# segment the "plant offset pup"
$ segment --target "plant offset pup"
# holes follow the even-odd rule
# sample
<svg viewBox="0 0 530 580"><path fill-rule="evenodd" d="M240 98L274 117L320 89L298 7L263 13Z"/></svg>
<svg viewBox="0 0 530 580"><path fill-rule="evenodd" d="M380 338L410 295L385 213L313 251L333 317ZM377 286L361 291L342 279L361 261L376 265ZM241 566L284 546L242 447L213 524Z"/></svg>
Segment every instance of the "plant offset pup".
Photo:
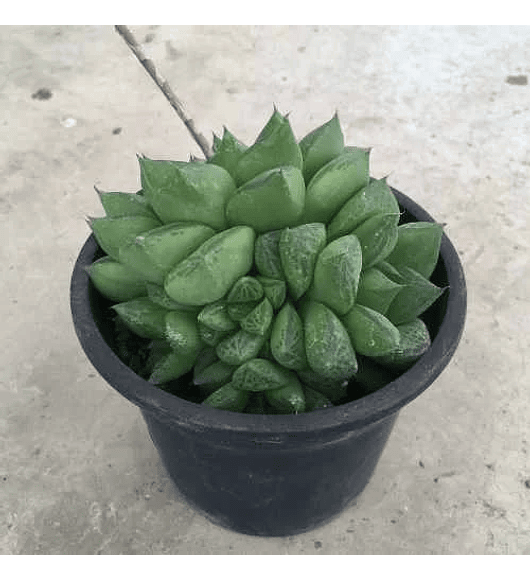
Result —
<svg viewBox="0 0 530 580"><path fill-rule="evenodd" d="M160 161L139 157L142 190L134 194L98 192L107 216L88 221L104 254L87 269L95 288L111 302L116 319L118 355L140 375L165 390L203 404L227 410L251 413L302 413L343 403L380 388L410 367L430 348L431 336L421 316L444 292L429 280L438 261L443 226L428 222L400 223L399 205L386 180L369 177L369 150L346 146L337 115L297 142L288 118L275 110L253 145L245 146L225 128L223 138L214 137L214 155L206 161Z"/></svg>

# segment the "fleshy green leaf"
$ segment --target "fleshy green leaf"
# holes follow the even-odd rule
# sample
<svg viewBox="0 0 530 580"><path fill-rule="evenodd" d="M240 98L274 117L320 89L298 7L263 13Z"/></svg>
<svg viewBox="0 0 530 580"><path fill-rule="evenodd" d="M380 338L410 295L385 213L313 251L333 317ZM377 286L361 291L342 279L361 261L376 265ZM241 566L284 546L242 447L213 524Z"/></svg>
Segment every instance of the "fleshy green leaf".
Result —
<svg viewBox="0 0 530 580"><path fill-rule="evenodd" d="M208 163L210 163L221 166L233 176L238 162L244 152L248 147L237 139L225 126L222 139L216 138L215 143L216 145L214 155L208 159Z"/></svg>
<svg viewBox="0 0 530 580"><path fill-rule="evenodd" d="M229 382L230 382L232 376L237 367L232 365L229 365L220 360L217 360L204 368L194 369L193 383L201 388L210 390L212 392L221 386Z"/></svg>
<svg viewBox="0 0 530 580"><path fill-rule="evenodd" d="M254 309L241 320L240 324L242 329L252 334L265 335L270 328L274 313L273 308L270 302L267 298L264 298Z"/></svg>
<svg viewBox="0 0 530 580"><path fill-rule="evenodd" d="M228 303L245 302L254 302L261 299L264 294L263 288L259 281L254 277L250 276L244 276L237 280L229 292L226 299Z"/></svg>
<svg viewBox="0 0 530 580"><path fill-rule="evenodd" d="M133 216L90 218L89 224L98 243L102 250L119 262L119 253L120 247L130 242L138 235L161 225L159 219L143 215L131 215Z"/></svg>
<svg viewBox="0 0 530 580"><path fill-rule="evenodd" d="M252 302L241 302L227 303L227 312L230 318L234 321L239 323L249 314L256 308L260 301L254 301Z"/></svg>
<svg viewBox="0 0 530 580"><path fill-rule="evenodd" d="M333 381L339 381L350 378L357 371L357 364L355 352L345 327L332 310L318 302L312 301L307 304L302 318L304 325L304 335L306 354L309 366L316 373L326 379Z"/></svg>
<svg viewBox="0 0 530 580"><path fill-rule="evenodd" d="M363 260L363 268L366 269L385 259L393 249L397 241L397 232L398 228L397 224L399 217L394 214L377 214L369 218L352 232L359 240L361 244Z"/></svg>
<svg viewBox="0 0 530 580"><path fill-rule="evenodd" d="M228 331L215 330L207 326L201 322L198 322L199 335L204 343L211 347L215 347L224 339L230 334Z"/></svg>
<svg viewBox="0 0 530 580"><path fill-rule="evenodd" d="M400 334L400 341L397 349L387 355L383 355L375 358L376 362L384 366L401 371L406 370L424 354L430 349L431 341L429 331L426 325L419 317L412 321L397 326Z"/></svg>
<svg viewBox="0 0 530 580"><path fill-rule="evenodd" d="M305 412L306 408L306 398L304 390L298 379L294 378L292 383L280 388L265 391L265 396L268 403L278 412L284 414L296 414Z"/></svg>
<svg viewBox="0 0 530 580"><path fill-rule="evenodd" d="M260 276L256 276L257 279L261 284L264 290L264 294L270 301L275 311L280 309L284 303L286 298L286 283L282 280Z"/></svg>
<svg viewBox="0 0 530 580"><path fill-rule="evenodd" d="M216 352L219 358L229 365L240 365L249 360L257 356L266 340L266 337L256 334L252 334L242 329L221 340L216 348Z"/></svg>
<svg viewBox="0 0 530 580"><path fill-rule="evenodd" d="M126 326L136 334L144 338L157 339L165 338L165 316L168 311L162 307L153 303L148 297L141 297L129 301L116 304L112 307Z"/></svg>
<svg viewBox="0 0 530 580"><path fill-rule="evenodd" d="M271 352L275 359L283 366L289 369L300 370L307 368L307 361L305 351L303 324L299 314L291 303L287 302L278 313L275 318L273 323L270 340Z"/></svg>
<svg viewBox="0 0 530 580"><path fill-rule="evenodd" d="M310 132L299 143L303 158L303 174L307 184L315 173L328 162L342 153L344 149L344 139L337 112L329 121Z"/></svg>
<svg viewBox="0 0 530 580"><path fill-rule="evenodd" d="M261 132L254 144L244 151L235 167L235 180L238 187L254 178L258 175L268 170L282 166L291 166L301 171L303 166L302 154L291 127L287 116L283 116L275 109L271 117Z"/></svg>
<svg viewBox="0 0 530 580"><path fill-rule="evenodd" d="M224 302L216 302L211 304L207 304L198 314L198 320L205 325L214 330L224 332L234 330L238 327L236 323L229 315L227 309L227 304Z"/></svg>
<svg viewBox="0 0 530 580"><path fill-rule="evenodd" d="M99 198L107 217L122 217L136 215L142 215L156 219L158 218L144 196L137 193L111 192L104 192L100 191L96 188Z"/></svg>
<svg viewBox="0 0 530 580"><path fill-rule="evenodd" d="M194 359L174 351L171 352L155 363L153 370L149 378L149 382L156 384L162 384L178 378L193 369Z"/></svg>
<svg viewBox="0 0 530 580"><path fill-rule="evenodd" d="M119 249L119 258L121 262L136 270L148 280L159 285L163 285L166 276L173 267L187 257L215 234L214 230L208 226L202 224L180 223L175 223L158 227L142 233Z"/></svg>
<svg viewBox="0 0 530 580"><path fill-rule="evenodd" d="M220 300L239 278L247 274L252 266L254 249L255 234L251 228L244 226L239 226L228 229L216 234L207 240L187 258L177 264L167 275L164 286L167 293L172 299L179 303L193 305L203 305Z"/></svg>
<svg viewBox="0 0 530 580"><path fill-rule="evenodd" d="M441 296L445 289L436 286L426 278L411 268L403 267L398 270L401 277L401 282L404 286L398 293L388 308L386 315L395 325L398 325L410 322L419 316L437 300Z"/></svg>
<svg viewBox="0 0 530 580"><path fill-rule="evenodd" d="M398 235L397 242L392 252L387 256L386 261L398 268L406 266L411 268L426 278L429 279L433 272L438 260L443 230L442 224L427 222L413 222L400 225L398 228Z"/></svg>
<svg viewBox="0 0 530 580"><path fill-rule="evenodd" d="M243 184L229 199L226 206L226 217L229 225L246 225L252 227L256 232L261 233L298 224L304 208L305 200L305 186L302 174L298 168L290 166L282 166L273 168L259 174L251 180Z"/></svg>
<svg viewBox="0 0 530 580"><path fill-rule="evenodd" d="M108 256L104 256L90 265L87 269L87 271L93 284L101 294L110 300L116 302L124 302L147 294L145 279L141 276L119 262Z"/></svg>
<svg viewBox="0 0 530 580"><path fill-rule="evenodd" d="M231 382L226 384L218 389L203 401L202 405L213 407L219 409L236 412L242 412L247 404L249 397L249 393L234 388Z"/></svg>
<svg viewBox="0 0 530 580"><path fill-rule="evenodd" d="M256 392L276 389L294 384L298 382L296 375L277 364L265 359L258 358L254 358L242 364L234 373L232 379L233 386L238 389Z"/></svg>
<svg viewBox="0 0 530 580"><path fill-rule="evenodd" d="M317 222L328 223L335 214L354 193L369 183L369 151L357 148L345 148L344 152L330 161L317 172L308 184L306 194L306 204L303 216L303 223Z"/></svg>
<svg viewBox="0 0 530 580"><path fill-rule="evenodd" d="M390 304L400 290L403 286L393 281L382 273L376 266L365 270L361 273L358 290L356 298L356 303L367 307L377 311L384 315L387 311Z"/></svg>
<svg viewBox="0 0 530 580"><path fill-rule="evenodd" d="M311 283L318 255L326 245L326 231L323 223L309 223L292 228L286 228L281 231L279 242L279 251L282 269L292 298L296 301L307 291Z"/></svg>
<svg viewBox="0 0 530 580"><path fill-rule="evenodd" d="M400 212L399 206L395 197L387 183L386 178L377 180L373 179L367 185L353 195L340 209L330 222L328 226L328 238L332 240L343 235L351 233L364 222L369 218L377 214L394 214L396 223L398 223Z"/></svg>
<svg viewBox="0 0 530 580"><path fill-rule="evenodd" d="M159 218L164 223L168 223L184 221L206 224L216 230L222 230L226 228L225 206L228 199L235 191L235 184L229 173L223 168L215 164L160 160L152 160L144 157L139 159L140 164L142 189L146 198Z"/></svg>
<svg viewBox="0 0 530 580"><path fill-rule="evenodd" d="M165 321L165 336L172 349L179 353L195 359L204 346L203 342L200 337L197 321L195 313L173 310L166 314Z"/></svg>
<svg viewBox="0 0 530 580"><path fill-rule="evenodd" d="M330 242L320 253L316 261L312 286L310 292L311 298L326 305L339 315L346 314L352 307L356 297L363 260L360 242L355 235L347 235Z"/></svg>
<svg viewBox="0 0 530 580"><path fill-rule="evenodd" d="M257 236L255 244L254 255L255 264L260 274L266 277L276 279L283 279L284 275L281 262L279 246L280 237L283 230L272 230Z"/></svg>
<svg viewBox="0 0 530 580"><path fill-rule="evenodd" d="M306 406L305 411L309 412L328 408L333 407L333 403L324 395L316 390L309 387L305 387L304 390L305 394Z"/></svg>
<svg viewBox="0 0 530 580"><path fill-rule="evenodd" d="M397 349L399 343L400 337L398 329L384 316L378 312L366 307L357 304L341 319L349 335L353 347L357 353L367 356L372 356L386 354Z"/></svg>
<svg viewBox="0 0 530 580"><path fill-rule="evenodd" d="M176 302L169 297L162 286L151 283L147 283L147 295L152 302L161 306L168 310L177 310L197 313L200 307L194 306L184 305Z"/></svg>
<svg viewBox="0 0 530 580"><path fill-rule="evenodd" d="M313 389L328 399L334 404L338 404L346 399L348 392L348 379L332 380L328 379L309 369L305 369L297 373L300 379L306 387Z"/></svg>

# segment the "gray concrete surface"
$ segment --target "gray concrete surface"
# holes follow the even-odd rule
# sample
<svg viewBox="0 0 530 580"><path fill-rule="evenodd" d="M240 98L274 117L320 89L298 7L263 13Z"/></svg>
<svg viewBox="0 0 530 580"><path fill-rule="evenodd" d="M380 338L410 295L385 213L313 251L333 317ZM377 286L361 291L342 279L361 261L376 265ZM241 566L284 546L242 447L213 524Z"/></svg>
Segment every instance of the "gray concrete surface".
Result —
<svg viewBox="0 0 530 580"><path fill-rule="evenodd" d="M403 410L374 476L358 502L330 524L307 534L279 539L245 537L214 526L184 504L174 492L137 409L111 389L93 369L74 335L69 308L69 282L74 261L89 232L83 217L102 214L93 184L103 189L133 191L139 187L136 153L181 160L199 152L183 125L111 26L0 27L0 228L2 345L0 358L0 554L530 554L530 388L527 372L530 318L529 301L530 53L530 27L223 27L131 26L206 137L226 125L244 141L252 141L271 113L273 103L287 113L298 136L329 119L337 108L348 144L373 147L371 162L374 177L390 174L389 183L413 197L441 222L462 256L469 288L469 310L465 334L453 361L432 387Z"/></svg>

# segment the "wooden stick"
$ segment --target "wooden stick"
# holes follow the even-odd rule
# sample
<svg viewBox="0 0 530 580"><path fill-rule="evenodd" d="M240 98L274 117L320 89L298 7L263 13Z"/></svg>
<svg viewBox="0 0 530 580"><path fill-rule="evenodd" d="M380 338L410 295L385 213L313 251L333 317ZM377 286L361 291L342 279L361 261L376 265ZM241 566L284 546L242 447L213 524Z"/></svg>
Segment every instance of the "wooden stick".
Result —
<svg viewBox="0 0 530 580"><path fill-rule="evenodd" d="M185 125L193 138L207 159L212 155L210 147L204 136L199 133L195 128L194 122L185 112L182 104L173 91L166 80L158 74L152 60L147 57L131 32L126 25L115 25L115 29L122 37L140 63L148 73L164 95Z"/></svg>

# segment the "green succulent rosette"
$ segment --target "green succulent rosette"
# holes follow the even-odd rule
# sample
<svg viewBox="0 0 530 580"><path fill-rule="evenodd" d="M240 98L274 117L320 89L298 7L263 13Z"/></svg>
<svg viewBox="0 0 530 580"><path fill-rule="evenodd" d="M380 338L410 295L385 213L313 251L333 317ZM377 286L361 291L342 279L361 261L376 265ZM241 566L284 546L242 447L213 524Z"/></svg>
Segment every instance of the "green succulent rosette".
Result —
<svg viewBox="0 0 530 580"><path fill-rule="evenodd" d="M414 364L430 347L431 337L421 316L445 291L429 280L439 259L442 230L441 224L421 222L400 224L400 207L385 179L372 179L369 174L369 150L345 146L338 114L297 141L288 118L275 109L253 144L246 146L225 128L222 139L214 136L214 155L205 162L153 160L139 156L141 190L135 193L98 192L106 216L88 220L103 255L87 269L95 288L111 302L111 311L116 318L119 357L156 387L205 405L234 412L276 414L295 414L323 409L363 396L381 387Z"/></svg>

